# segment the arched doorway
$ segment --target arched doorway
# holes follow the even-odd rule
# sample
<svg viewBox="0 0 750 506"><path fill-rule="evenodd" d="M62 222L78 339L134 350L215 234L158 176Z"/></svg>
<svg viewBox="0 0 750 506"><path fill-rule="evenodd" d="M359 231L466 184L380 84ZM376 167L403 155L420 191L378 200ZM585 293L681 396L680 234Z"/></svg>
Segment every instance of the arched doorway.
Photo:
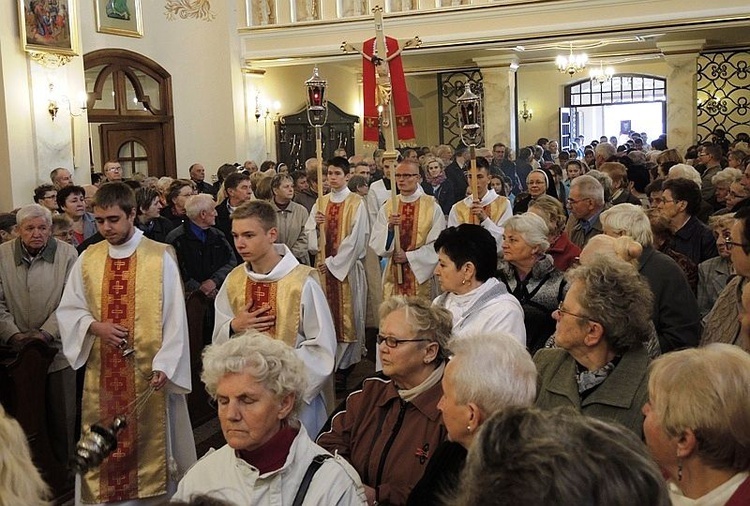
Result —
<svg viewBox="0 0 750 506"><path fill-rule="evenodd" d="M176 166L174 124L172 100L171 76L163 67L146 57L124 49L103 49L84 55L88 113L92 150L92 172L100 171L104 163L109 160L117 160L123 166L123 177L131 177L137 172L147 176L165 176L176 177Z"/></svg>
<svg viewBox="0 0 750 506"><path fill-rule="evenodd" d="M618 74L603 82L592 79L581 80L566 86L564 92L564 106L561 110L561 147L569 147L571 140L583 135L587 142L602 135L620 137L623 141L628 131L648 132L650 140L666 131L666 79L661 77L641 74Z"/></svg>

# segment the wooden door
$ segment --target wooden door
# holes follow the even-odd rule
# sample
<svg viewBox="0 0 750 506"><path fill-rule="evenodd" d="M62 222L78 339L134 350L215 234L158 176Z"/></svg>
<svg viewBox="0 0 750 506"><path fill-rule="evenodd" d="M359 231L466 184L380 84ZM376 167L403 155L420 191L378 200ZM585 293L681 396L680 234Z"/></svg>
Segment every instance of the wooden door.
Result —
<svg viewBox="0 0 750 506"><path fill-rule="evenodd" d="M100 133L102 156L102 161L117 160L121 164L124 178L129 178L137 171L145 175L158 177L165 176L176 176L168 173L164 149L164 135L162 123L117 123L100 125Z"/></svg>

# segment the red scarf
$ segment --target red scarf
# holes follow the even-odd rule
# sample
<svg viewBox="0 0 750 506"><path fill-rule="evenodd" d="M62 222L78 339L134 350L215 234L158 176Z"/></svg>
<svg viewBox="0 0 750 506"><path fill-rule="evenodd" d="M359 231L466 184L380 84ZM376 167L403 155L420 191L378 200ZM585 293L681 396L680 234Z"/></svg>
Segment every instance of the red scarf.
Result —
<svg viewBox="0 0 750 506"><path fill-rule="evenodd" d="M416 138L411 115L401 56L399 55L388 61L392 90L392 98L394 109L397 142L398 146L406 146L415 145ZM379 140L379 117L375 98L376 88L375 67L370 59L373 55L377 39L373 38L363 43L363 69L364 118L363 139L364 143L373 143L377 145ZM391 55L399 51L398 40L386 36L387 55ZM379 57L388 60L383 50L379 50Z"/></svg>

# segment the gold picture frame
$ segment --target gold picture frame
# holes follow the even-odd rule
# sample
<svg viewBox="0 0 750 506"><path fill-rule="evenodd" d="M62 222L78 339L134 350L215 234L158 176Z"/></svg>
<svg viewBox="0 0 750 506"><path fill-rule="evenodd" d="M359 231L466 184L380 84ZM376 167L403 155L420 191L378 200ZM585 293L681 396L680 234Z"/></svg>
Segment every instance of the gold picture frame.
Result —
<svg viewBox="0 0 750 506"><path fill-rule="evenodd" d="M138 38L143 37L143 22L141 4L141 0L94 0L95 4L96 28L97 32L101 33L132 37Z"/></svg>
<svg viewBox="0 0 750 506"><path fill-rule="evenodd" d="M20 35L24 51L31 53L45 53L55 55L77 56L80 51L79 47L76 4L76 0L55 0L54 2L38 0L18 0Z"/></svg>

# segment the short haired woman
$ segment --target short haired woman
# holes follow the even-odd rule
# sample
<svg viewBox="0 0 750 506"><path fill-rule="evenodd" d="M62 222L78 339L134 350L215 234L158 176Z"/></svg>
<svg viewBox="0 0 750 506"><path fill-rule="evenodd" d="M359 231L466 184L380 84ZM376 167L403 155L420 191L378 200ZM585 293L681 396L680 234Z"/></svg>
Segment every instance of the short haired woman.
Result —
<svg viewBox="0 0 750 506"><path fill-rule="evenodd" d="M547 224L549 231L548 238L550 246L547 252L552 258L555 266L558 270L565 271L575 263L581 252L581 248L572 242L565 231L565 227L567 222L567 217L562 203L558 200L548 195L541 195L536 199L529 203L529 212L536 214L543 218Z"/></svg>
<svg viewBox="0 0 750 506"><path fill-rule="evenodd" d="M446 176L444 163L441 159L430 155L426 157L422 163L421 168L425 176L426 182L432 190L434 196L446 216L449 214L454 202L455 189L452 181Z"/></svg>
<svg viewBox="0 0 750 506"><path fill-rule="evenodd" d="M738 506L750 504L750 355L737 346L716 343L702 348L684 350L666 354L650 366L648 388L649 400L643 408L644 415L643 432L652 455L668 478L670 496L674 505Z"/></svg>
<svg viewBox="0 0 750 506"><path fill-rule="evenodd" d="M143 231L146 237L159 242L166 243L166 237L172 229L172 222L160 215L160 213L163 208L159 192L154 189L144 187L135 191L136 199L137 211L135 223L138 228Z"/></svg>
<svg viewBox="0 0 750 506"><path fill-rule="evenodd" d="M346 409L333 416L330 430L321 434L317 441L322 447L347 459L354 467L363 479L369 503L404 504L410 491L423 475L426 465L437 447L446 438L437 406L443 392L441 384L447 353L446 346L451 334L452 320L449 312L417 297L393 296L380 306L380 333L377 338L384 373L389 380L374 377L365 380L361 390L353 393L346 399Z"/></svg>
<svg viewBox="0 0 750 506"><path fill-rule="evenodd" d="M182 179L175 179L169 185L166 195L166 205L161 211L161 215L167 219L172 223L172 227L175 228L183 224L187 218L185 210L185 205L187 198L196 193L193 181Z"/></svg>
<svg viewBox="0 0 750 506"><path fill-rule="evenodd" d="M504 258L499 262L498 277L512 295L516 297L524 310L526 333L526 345L532 354L543 346L545 342L554 332L555 323L551 315L563 297L565 288L563 273L555 268L551 256L546 253L549 247L548 235L549 231L544 220L535 214L527 213L509 218L505 223L502 248Z"/></svg>
<svg viewBox="0 0 750 506"><path fill-rule="evenodd" d="M298 420L306 385L305 367L292 348L255 330L251 330L224 343L209 346L204 350L202 379L208 392L218 402L218 415L227 445L205 456L188 471L179 484L175 499L188 501L193 495L206 494L238 504L291 504L303 490L302 483L315 458L323 460L303 496L305 504L365 505L364 491L356 473L343 458L331 455L312 441Z"/></svg>
<svg viewBox="0 0 750 506"><path fill-rule="evenodd" d="M90 213L86 212L85 191L81 186L72 185L59 190L57 194L57 202L61 212L67 215L72 220L72 238L74 246L78 246L86 240L97 233L97 228L94 216Z"/></svg>
<svg viewBox="0 0 750 506"><path fill-rule="evenodd" d="M438 253L438 264L435 270L442 292L432 303L451 311L453 318L453 337L477 333L503 332L511 335L523 345L527 344L523 310L517 299L508 293L506 287L493 277L496 271L497 261L495 240L488 230L479 225L463 224L456 227L450 227L442 231L435 243L435 249Z"/></svg>
<svg viewBox="0 0 750 506"><path fill-rule="evenodd" d="M697 301L702 318L710 312L721 292L727 285L730 276L733 272L730 250L727 246L727 239L731 234L731 229L735 221L733 213L709 218L709 226L714 234L719 255L703 262L698 265Z"/></svg>
<svg viewBox="0 0 750 506"><path fill-rule="evenodd" d="M650 357L643 346L648 340L652 330L650 315L653 296L647 283L634 267L620 260L599 256L589 264L568 271L565 276L571 284L565 299L554 313L556 322L555 343L558 348L541 350L533 357L539 371L541 383L536 405L542 408L569 406L588 416L621 423L636 433L641 434L642 416L639 408L646 399L646 371Z"/></svg>

